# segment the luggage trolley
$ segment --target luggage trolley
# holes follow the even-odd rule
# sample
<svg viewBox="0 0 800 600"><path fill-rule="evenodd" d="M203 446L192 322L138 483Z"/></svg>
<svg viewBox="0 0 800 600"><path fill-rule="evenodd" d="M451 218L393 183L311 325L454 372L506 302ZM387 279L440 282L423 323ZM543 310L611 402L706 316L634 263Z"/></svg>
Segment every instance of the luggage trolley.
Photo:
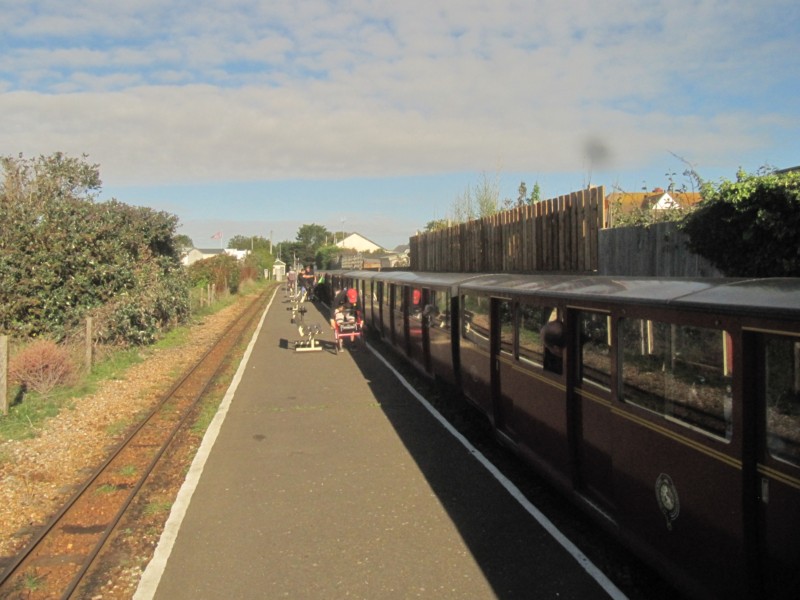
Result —
<svg viewBox="0 0 800 600"><path fill-rule="evenodd" d="M350 309L344 309L341 313L342 319L336 319L334 329L335 344L337 353L343 350L344 346L344 340L350 340L351 344L357 343L363 347L366 343L363 337L363 319L360 311L354 308Z"/></svg>
<svg viewBox="0 0 800 600"><path fill-rule="evenodd" d="M337 354L344 349L344 340L349 340L351 345L357 343L361 348L366 344L365 340L363 336L363 318L362 313L359 307L358 296L356 290L352 288L346 291L346 303L339 306L334 309L334 330L335 346Z"/></svg>

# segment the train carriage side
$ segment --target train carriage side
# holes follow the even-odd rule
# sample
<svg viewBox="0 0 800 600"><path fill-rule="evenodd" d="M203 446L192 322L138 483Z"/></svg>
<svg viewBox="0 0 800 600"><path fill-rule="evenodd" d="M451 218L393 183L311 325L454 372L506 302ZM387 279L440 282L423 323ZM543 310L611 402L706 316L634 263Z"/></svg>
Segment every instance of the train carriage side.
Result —
<svg viewBox="0 0 800 600"><path fill-rule="evenodd" d="M489 417L502 439L570 494L683 589L698 597L749 597L764 592L782 598L788 585L796 585L798 557L800 482L796 467L800 378L798 342L800 283L786 284L780 300L787 307L784 320L759 321L751 307L749 321L734 306L714 301L714 290L731 289L768 315L776 313L763 287L751 294L744 283L717 284L711 281L562 277L487 276L461 285L460 356L463 393ZM562 348L549 351L546 341L553 320L563 326ZM789 404L788 415L764 409L765 402ZM781 378L762 366L771 361L783 366ZM771 381L775 390L765 392L757 381Z"/></svg>
<svg viewBox="0 0 800 600"><path fill-rule="evenodd" d="M376 294L375 291L376 272L368 271L353 271L348 274L352 281L352 287L357 290L363 319L366 327L371 328L375 327L377 310L378 306L375 299Z"/></svg>
<svg viewBox="0 0 800 600"><path fill-rule="evenodd" d="M456 384L453 348L454 332L452 326L453 289L456 284L475 276L460 274L435 273L391 272L380 275L380 279L386 292L390 294L392 300L386 305L390 311L386 320L392 334L386 337L393 347L414 364L423 373L452 384Z"/></svg>
<svg viewBox="0 0 800 600"><path fill-rule="evenodd" d="M800 279L764 279L743 281L713 288L680 301L697 309L719 311L719 306L734 315L738 328L735 333L740 351L735 354L739 371L734 399L734 436L739 433L742 440L742 463L744 494L745 540L749 578L748 583L752 596L775 598L796 597L800 588L800 442Z"/></svg>

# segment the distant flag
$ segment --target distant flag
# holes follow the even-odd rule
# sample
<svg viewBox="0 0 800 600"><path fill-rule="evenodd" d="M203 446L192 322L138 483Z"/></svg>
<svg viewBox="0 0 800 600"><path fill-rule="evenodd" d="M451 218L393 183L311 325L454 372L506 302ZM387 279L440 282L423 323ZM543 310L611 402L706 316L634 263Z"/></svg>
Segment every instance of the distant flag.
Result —
<svg viewBox="0 0 800 600"><path fill-rule="evenodd" d="M222 233L220 230L213 235L212 234L211 239L216 240L218 240L222 238Z"/></svg>

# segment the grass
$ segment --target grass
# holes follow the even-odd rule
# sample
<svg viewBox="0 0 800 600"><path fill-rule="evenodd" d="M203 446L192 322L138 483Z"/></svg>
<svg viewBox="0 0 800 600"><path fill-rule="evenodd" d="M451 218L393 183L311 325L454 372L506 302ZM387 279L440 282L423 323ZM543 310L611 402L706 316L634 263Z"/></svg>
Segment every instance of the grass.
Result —
<svg viewBox="0 0 800 600"><path fill-rule="evenodd" d="M17 397L6 415L0 415L0 441L29 439L37 436L46 420L58 415L62 409L74 407L76 399L92 394L105 380L122 379L129 368L143 361L151 349L179 347L187 342L192 327L197 323L198 317L212 314L238 301L243 295L266 287L271 282L259 282L243 286L239 295L227 295L220 298L213 305L195 313L191 322L168 331L151 347L119 349L110 351L93 365L91 374L84 376L75 385L56 389L45 395L32 392L23 394L16 388L10 389L11 397ZM114 427L123 427L128 424L115 424Z"/></svg>
<svg viewBox="0 0 800 600"><path fill-rule="evenodd" d="M172 502L164 501L158 502L152 502L146 505L144 509L144 514L149 515L153 515L168 512L170 511L172 506Z"/></svg>
<svg viewBox="0 0 800 600"><path fill-rule="evenodd" d="M197 417L191 426L191 430L194 435L203 436L215 416L219 405L219 401L217 401L212 404L207 402L204 403Z"/></svg>
<svg viewBox="0 0 800 600"><path fill-rule="evenodd" d="M44 576L39 575L35 572L27 571L24 575L24 589L29 592L34 592L39 590L43 588L45 584L45 580Z"/></svg>
<svg viewBox="0 0 800 600"><path fill-rule="evenodd" d="M122 467L119 471L120 475L125 477L129 477L135 475L138 469L133 465L127 465Z"/></svg>
<svg viewBox="0 0 800 600"><path fill-rule="evenodd" d="M105 428L106 433L111 437L115 437L119 436L125 432L131 424L130 420L124 419L113 422Z"/></svg>

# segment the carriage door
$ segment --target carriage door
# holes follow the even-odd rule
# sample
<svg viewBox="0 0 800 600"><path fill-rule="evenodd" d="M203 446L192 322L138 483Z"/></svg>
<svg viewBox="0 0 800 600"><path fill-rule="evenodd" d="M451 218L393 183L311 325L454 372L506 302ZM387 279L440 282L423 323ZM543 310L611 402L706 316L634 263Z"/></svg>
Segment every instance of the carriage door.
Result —
<svg viewBox="0 0 800 600"><path fill-rule="evenodd" d="M432 373L430 353L430 333L431 311L427 308L430 304L433 295L431 290L427 288L421 289L420 305L422 308L420 315L421 357L420 361L426 373Z"/></svg>
<svg viewBox="0 0 800 600"><path fill-rule="evenodd" d="M584 310L572 310L566 330L577 333L572 339L574 362L572 373L572 427L575 453L574 458L577 464L577 489L588 499L601 507L613 509L612 444L614 430L611 409L611 337L610 316L604 312Z"/></svg>
<svg viewBox="0 0 800 600"><path fill-rule="evenodd" d="M757 491L759 499L759 534L761 563L767 598L786 597L787 590L800 591L800 477L800 337L787 335L763 334L758 345L761 360L752 361L760 365L761 375L759 379L759 434L757 476Z"/></svg>

